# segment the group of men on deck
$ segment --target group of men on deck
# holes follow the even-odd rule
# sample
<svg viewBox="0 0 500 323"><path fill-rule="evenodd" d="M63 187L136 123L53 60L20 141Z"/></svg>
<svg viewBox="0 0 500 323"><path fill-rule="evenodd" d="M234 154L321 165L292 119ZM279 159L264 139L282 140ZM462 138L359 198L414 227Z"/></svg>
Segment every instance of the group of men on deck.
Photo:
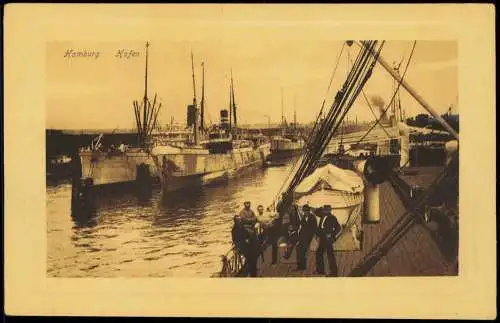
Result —
<svg viewBox="0 0 500 323"><path fill-rule="evenodd" d="M306 270L307 264L307 251L311 248L316 250L316 274L324 275L324 253L327 257L329 266L329 276L338 276L338 271L335 256L333 250L333 244L341 231L341 226L336 218L332 213L331 205L326 205L313 211L309 205L304 205L300 213L298 207L294 205L289 213L275 217L269 225L261 223L251 208L251 203L246 201L240 213L234 217L234 223L232 231L233 243L240 254L245 257L245 273L252 277L257 277L257 260L260 255L264 261L263 252L269 244L272 249L272 264L276 264L278 259L278 245L286 247L284 256L287 260L296 246L297 264L296 270ZM260 217L264 215L264 207L260 204L257 209ZM317 243L312 245L313 241Z"/></svg>

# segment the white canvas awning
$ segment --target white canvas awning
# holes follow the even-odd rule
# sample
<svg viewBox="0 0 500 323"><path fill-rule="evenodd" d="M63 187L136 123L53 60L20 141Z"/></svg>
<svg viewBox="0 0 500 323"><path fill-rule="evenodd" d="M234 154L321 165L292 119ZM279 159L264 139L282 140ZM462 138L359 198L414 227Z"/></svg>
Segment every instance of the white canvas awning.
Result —
<svg viewBox="0 0 500 323"><path fill-rule="evenodd" d="M348 208L360 204L362 201L362 196L360 195L347 194L343 192L338 191L324 190L314 191L312 194L303 195L297 198L295 202L298 206L308 205L312 208L316 209L324 206L325 205L330 205L333 209L342 208Z"/></svg>
<svg viewBox="0 0 500 323"><path fill-rule="evenodd" d="M364 188L363 179L355 172L350 170L342 169L331 164L328 164L320 168L317 168L312 174L307 177L296 187L295 192L301 195L312 193L322 188L328 190L339 191L351 193L361 193Z"/></svg>

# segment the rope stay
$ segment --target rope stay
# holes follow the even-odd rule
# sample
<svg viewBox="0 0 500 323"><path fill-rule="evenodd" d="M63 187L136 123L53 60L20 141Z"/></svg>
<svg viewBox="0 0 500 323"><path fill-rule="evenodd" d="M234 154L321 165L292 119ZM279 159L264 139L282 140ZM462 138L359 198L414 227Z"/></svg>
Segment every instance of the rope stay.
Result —
<svg viewBox="0 0 500 323"><path fill-rule="evenodd" d="M367 104L375 120L377 120L378 117L376 115L371 104L368 99L364 91L365 90L361 90L361 94L362 94L364 99ZM380 124L381 127L388 138L392 138L391 137L390 135L382 124ZM351 63L352 63L352 60L349 53L348 54L348 58Z"/></svg>
<svg viewBox="0 0 500 323"><path fill-rule="evenodd" d="M309 135L306 140L305 144L302 150L301 157L306 152L314 133L315 132L323 114L323 112L326 102L326 97L330 89L338 67L343 52L345 47L346 43L344 42L331 75L328 86L325 92L321 106L320 110L317 116L312 129ZM297 158L294 162L291 168L282 184L280 188L277 192L273 200L272 206L274 207L276 202L279 198L279 196L283 190L290 177L294 172L300 158Z"/></svg>
<svg viewBox="0 0 500 323"><path fill-rule="evenodd" d="M418 209L426 203L434 194L437 190L441 189L446 180L446 178L453 175L454 168L456 169L458 161L458 153L456 152L453 156L452 160L438 176L434 179L429 188L422 193L408 209L408 211L404 213L380 240L360 261L356 267L354 267L348 276L351 277L358 277L366 275L378 262L381 258L387 254L391 249L411 228L415 224L420 220ZM394 172L392 176L396 176Z"/></svg>
<svg viewBox="0 0 500 323"><path fill-rule="evenodd" d="M321 122L318 118L310 134L301 163L290 183L282 195L282 199L278 202L281 206L290 204L291 193L300 182L313 171L331 139L336 133L346 115L371 75L379 54L383 47L385 40L378 44L378 41L368 41L367 46L359 51L355 61L342 87L337 93L326 117ZM282 213L283 209L278 208L278 212ZM374 58L372 51L377 53Z"/></svg>
<svg viewBox="0 0 500 323"><path fill-rule="evenodd" d="M382 116L386 114L396 96L396 95L399 91L399 89L405 77L412 58L416 44L416 41L414 41L412 49L403 73L400 80L399 80L396 88L392 95L391 99L381 114L379 118L377 118L375 122L367 131L358 141L357 143L351 146L351 147L355 147L356 146L363 141L366 137L380 122L382 118ZM349 149L344 152L346 152L352 149L350 147Z"/></svg>

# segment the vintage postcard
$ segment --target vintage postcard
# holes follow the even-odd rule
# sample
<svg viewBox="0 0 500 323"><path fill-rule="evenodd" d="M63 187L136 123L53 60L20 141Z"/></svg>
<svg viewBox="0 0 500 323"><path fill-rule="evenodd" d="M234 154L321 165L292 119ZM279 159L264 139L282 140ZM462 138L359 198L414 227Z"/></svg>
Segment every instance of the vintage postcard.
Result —
<svg viewBox="0 0 500 323"><path fill-rule="evenodd" d="M5 11L5 230L6 308L8 314L53 315L327 317L496 318L495 295L494 127L494 8L486 5L293 5L165 4L161 5L9 5Z"/></svg>

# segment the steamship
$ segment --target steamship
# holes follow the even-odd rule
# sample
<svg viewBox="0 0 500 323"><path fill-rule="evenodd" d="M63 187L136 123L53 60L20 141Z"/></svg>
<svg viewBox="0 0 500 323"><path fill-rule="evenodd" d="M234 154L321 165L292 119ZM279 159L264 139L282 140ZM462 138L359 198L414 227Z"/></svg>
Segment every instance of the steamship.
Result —
<svg viewBox="0 0 500 323"><path fill-rule="evenodd" d="M156 144L169 144L181 146L192 138L192 131L180 125L171 124L167 128L159 130L157 117L161 107L161 103L157 105L157 95L151 101L148 97L148 51L149 43L146 43L145 54L146 65L145 70L145 84L143 102L134 101L133 105L137 131L137 144L128 146L122 145L116 149L110 149L103 144L106 140L105 136L101 135L94 139L89 146L81 147L79 151L79 158L74 161L81 165L76 165L80 170L80 174L73 174L92 179L93 186L110 186L117 184L135 183L143 174L159 182L159 175L156 171L155 165L150 154L151 147Z"/></svg>
<svg viewBox="0 0 500 323"><path fill-rule="evenodd" d="M305 144L305 142L301 133L297 128L296 115L296 111L294 111L294 122L292 127L289 127L283 115L283 93L282 95L282 119L280 127L281 129L281 134L276 136L271 137L271 153L270 160L273 161L288 159L302 154Z"/></svg>
<svg viewBox="0 0 500 323"><path fill-rule="evenodd" d="M250 168L263 166L270 153L270 146L266 137L261 134L253 134L237 127L237 117L232 74L231 77L229 112L226 108L220 111L220 123L207 128L204 124L204 63L201 64L203 71L202 95L199 109L197 105L193 55L191 55L193 75L193 104L187 106L188 124L193 132L193 140L183 147L177 146L172 144L156 145L151 149L151 155L156 167L157 173L159 174L163 192L171 192L190 187L202 186L214 183L234 177L242 171Z"/></svg>
<svg viewBox="0 0 500 323"><path fill-rule="evenodd" d="M271 137L271 160L280 160L289 158L301 155L303 151L305 143L300 134L293 132L285 132L281 135Z"/></svg>

